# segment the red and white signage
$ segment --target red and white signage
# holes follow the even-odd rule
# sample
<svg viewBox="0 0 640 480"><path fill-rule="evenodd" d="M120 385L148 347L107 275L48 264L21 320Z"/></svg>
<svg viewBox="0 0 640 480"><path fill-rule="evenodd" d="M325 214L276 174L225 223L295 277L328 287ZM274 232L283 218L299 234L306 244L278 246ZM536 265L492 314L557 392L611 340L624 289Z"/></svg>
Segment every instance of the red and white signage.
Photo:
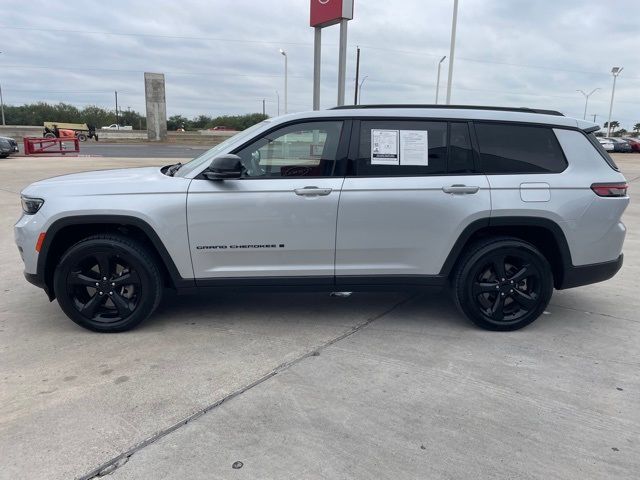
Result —
<svg viewBox="0 0 640 480"><path fill-rule="evenodd" d="M353 17L353 10L354 0L311 0L310 17L310 25L313 27L326 27L338 23L342 20L351 20Z"/></svg>

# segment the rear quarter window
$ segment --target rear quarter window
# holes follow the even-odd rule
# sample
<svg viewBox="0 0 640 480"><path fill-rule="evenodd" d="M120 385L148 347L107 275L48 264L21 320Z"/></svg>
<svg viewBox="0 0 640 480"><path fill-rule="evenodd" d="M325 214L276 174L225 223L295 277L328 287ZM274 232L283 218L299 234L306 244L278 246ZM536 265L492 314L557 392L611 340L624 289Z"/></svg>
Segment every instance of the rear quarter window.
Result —
<svg viewBox="0 0 640 480"><path fill-rule="evenodd" d="M490 123L476 123L475 127L479 145L481 160L481 168L484 173L489 174L558 173L566 169L567 163L561 147L551 127L546 127L510 124Z"/></svg>

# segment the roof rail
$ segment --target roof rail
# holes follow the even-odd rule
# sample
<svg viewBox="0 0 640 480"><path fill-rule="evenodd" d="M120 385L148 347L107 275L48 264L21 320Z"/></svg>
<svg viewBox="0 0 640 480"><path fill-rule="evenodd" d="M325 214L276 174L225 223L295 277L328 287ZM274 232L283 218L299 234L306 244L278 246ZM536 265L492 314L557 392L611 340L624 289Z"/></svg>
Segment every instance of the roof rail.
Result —
<svg viewBox="0 0 640 480"><path fill-rule="evenodd" d="M369 105L350 105L338 106L331 108L331 110L352 109L374 109L397 108L410 108L433 109L456 109L479 110L503 111L542 114L558 116L565 116L562 113L554 110L536 109L524 107L506 107L490 106L468 105L454 105L432 104L371 104Z"/></svg>

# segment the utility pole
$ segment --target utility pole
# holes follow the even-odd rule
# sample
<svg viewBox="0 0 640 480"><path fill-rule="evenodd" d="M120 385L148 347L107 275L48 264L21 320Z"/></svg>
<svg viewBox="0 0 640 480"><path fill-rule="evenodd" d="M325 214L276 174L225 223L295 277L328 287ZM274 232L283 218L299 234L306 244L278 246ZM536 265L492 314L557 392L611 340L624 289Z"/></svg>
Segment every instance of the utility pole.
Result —
<svg viewBox="0 0 640 480"><path fill-rule="evenodd" d="M2 120L2 125L5 126L6 124L5 122L4 105L2 94L2 87L0 83L0 109ZM1 50L0 53L2 53Z"/></svg>
<svg viewBox="0 0 640 480"><path fill-rule="evenodd" d="M359 78L360 56L360 50L359 46L357 47L356 64L355 86L354 102L354 106L358 104L358 96Z"/></svg>
<svg viewBox="0 0 640 480"><path fill-rule="evenodd" d="M264 117L265 114L265 99L263 99L262 102L262 113Z"/></svg>
<svg viewBox="0 0 640 480"><path fill-rule="evenodd" d="M446 104L449 105L451 98L451 92L453 72L454 58L455 49L456 31L457 22L458 6L458 0L454 0L454 6L452 22L450 49L449 61L448 76L447 90L446 99Z"/></svg>
<svg viewBox="0 0 640 480"><path fill-rule="evenodd" d="M275 91L277 98L277 116L281 115L280 114L280 99L279 92L277 90Z"/></svg>
<svg viewBox="0 0 640 480"><path fill-rule="evenodd" d="M596 123L596 120L597 114L593 114L593 123Z"/></svg>
<svg viewBox="0 0 640 480"><path fill-rule="evenodd" d="M287 114L288 112L288 57L286 51L280 48L280 52L284 57L284 113Z"/></svg>
<svg viewBox="0 0 640 480"><path fill-rule="evenodd" d="M118 93L119 92L115 91L115 105L116 121L116 125L119 125L118 106Z"/></svg>
<svg viewBox="0 0 640 480"><path fill-rule="evenodd" d="M5 126L6 124L5 122L4 105L2 93L2 87L0 83L0 109L2 120L2 125Z"/></svg>

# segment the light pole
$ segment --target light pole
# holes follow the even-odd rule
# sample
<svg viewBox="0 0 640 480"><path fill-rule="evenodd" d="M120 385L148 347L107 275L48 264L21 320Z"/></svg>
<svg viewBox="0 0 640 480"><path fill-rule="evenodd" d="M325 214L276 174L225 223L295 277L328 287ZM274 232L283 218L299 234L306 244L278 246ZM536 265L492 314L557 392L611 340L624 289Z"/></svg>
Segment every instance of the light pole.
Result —
<svg viewBox="0 0 640 480"><path fill-rule="evenodd" d="M448 78L447 88L446 103L448 106L450 103L454 60L455 47L456 31L457 22L458 4L458 0L454 0L454 8L453 13L451 34L450 51L449 59Z"/></svg>
<svg viewBox="0 0 640 480"><path fill-rule="evenodd" d="M441 69L441 65L446 58L446 56L443 56L439 62L438 61L437 74L436 91L435 100L435 104L438 104L439 92L440 77Z"/></svg>
<svg viewBox="0 0 640 480"><path fill-rule="evenodd" d="M279 117L280 113L280 99L279 92L277 90L275 91L277 98L277 114Z"/></svg>
<svg viewBox="0 0 640 480"><path fill-rule="evenodd" d="M599 87L594 89L589 93L586 93L582 90L576 90L576 91L581 93L585 98L585 104L583 116L583 119L586 119L587 109L588 100L590 96L598 90L600 89Z"/></svg>
<svg viewBox="0 0 640 480"><path fill-rule="evenodd" d="M613 78L613 84L611 96L610 106L607 125L607 136L609 137L611 133L611 122L612 110L614 98L616 82L617 77L622 71L624 67L613 67L611 71Z"/></svg>
<svg viewBox="0 0 640 480"><path fill-rule="evenodd" d="M359 85L359 99L358 104L361 104L362 88L365 81L368 77L369 76L364 76L361 81Z"/></svg>
<svg viewBox="0 0 640 480"><path fill-rule="evenodd" d="M2 94L2 87L0 83L0 110L1 114L2 124L4 126L6 125L5 120L4 108L4 104ZM0 54L2 53L1 51Z"/></svg>
<svg viewBox="0 0 640 480"><path fill-rule="evenodd" d="M287 114L288 112L288 60L287 53L283 49L279 49L280 53L284 56L284 113Z"/></svg>

